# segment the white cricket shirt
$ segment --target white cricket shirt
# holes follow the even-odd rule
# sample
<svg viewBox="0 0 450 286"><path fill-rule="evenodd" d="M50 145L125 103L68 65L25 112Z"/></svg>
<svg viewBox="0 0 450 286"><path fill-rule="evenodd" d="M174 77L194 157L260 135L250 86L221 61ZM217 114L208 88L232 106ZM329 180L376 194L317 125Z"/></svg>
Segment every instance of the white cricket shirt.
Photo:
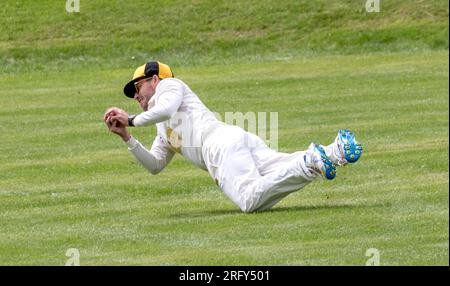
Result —
<svg viewBox="0 0 450 286"><path fill-rule="evenodd" d="M198 97L185 83L178 79L174 78L168 78L160 81L156 88L155 93L152 97L149 102L148 110L136 116L133 122L135 126L144 126L152 124L156 124L157 130L157 135L154 140L151 149L147 150L138 140L132 137L127 143L128 148L142 165L153 174L160 172L170 161L175 153L179 153L201 168L207 170L202 154L202 146L203 142L208 135L217 128L225 124L217 120L215 116L201 101Z"/></svg>

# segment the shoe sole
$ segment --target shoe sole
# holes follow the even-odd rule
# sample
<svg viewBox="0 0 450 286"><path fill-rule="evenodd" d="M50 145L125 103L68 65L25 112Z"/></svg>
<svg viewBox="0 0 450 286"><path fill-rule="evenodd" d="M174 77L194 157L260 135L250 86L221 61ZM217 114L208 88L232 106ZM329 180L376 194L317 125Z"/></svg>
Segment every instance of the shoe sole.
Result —
<svg viewBox="0 0 450 286"><path fill-rule="evenodd" d="M325 177L329 180L331 180L335 178L336 174L336 167L335 165L329 158L322 147L316 144L315 147L319 152L321 156L321 159L323 163L324 167L323 173Z"/></svg>
<svg viewBox="0 0 450 286"><path fill-rule="evenodd" d="M350 163L354 163L358 161L362 154L363 150L363 148L361 144L357 142L353 133L348 130L342 129L344 130L339 130L338 134L339 138L340 141L344 150L344 157L346 161Z"/></svg>

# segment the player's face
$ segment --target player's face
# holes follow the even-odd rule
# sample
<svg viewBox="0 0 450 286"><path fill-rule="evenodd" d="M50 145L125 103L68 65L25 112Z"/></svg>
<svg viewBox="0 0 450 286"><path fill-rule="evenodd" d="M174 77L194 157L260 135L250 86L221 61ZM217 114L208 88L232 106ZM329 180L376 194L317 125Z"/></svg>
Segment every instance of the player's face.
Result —
<svg viewBox="0 0 450 286"><path fill-rule="evenodd" d="M145 112L148 108L148 103L152 96L154 95L157 83L157 76L156 78L152 77L153 78L148 78L140 80L141 81L136 82L135 86L136 90L134 98Z"/></svg>

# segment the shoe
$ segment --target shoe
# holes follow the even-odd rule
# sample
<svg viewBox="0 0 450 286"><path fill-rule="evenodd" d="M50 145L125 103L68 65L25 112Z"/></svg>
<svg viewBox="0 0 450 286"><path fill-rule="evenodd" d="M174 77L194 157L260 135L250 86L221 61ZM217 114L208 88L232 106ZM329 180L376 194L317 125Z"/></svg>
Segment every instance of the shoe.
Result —
<svg viewBox="0 0 450 286"><path fill-rule="evenodd" d="M326 178L326 179L331 180L335 178L336 174L336 166L330 159L326 154L325 150L321 146L314 143L311 143L307 151L308 155L305 155L305 160L306 166L314 172L319 174Z"/></svg>
<svg viewBox="0 0 450 286"><path fill-rule="evenodd" d="M343 164L350 163L354 163L359 160L363 152L363 148L361 144L357 142L353 133L346 129L338 130L338 134L336 140L339 149L341 154L341 158L343 158L342 162Z"/></svg>

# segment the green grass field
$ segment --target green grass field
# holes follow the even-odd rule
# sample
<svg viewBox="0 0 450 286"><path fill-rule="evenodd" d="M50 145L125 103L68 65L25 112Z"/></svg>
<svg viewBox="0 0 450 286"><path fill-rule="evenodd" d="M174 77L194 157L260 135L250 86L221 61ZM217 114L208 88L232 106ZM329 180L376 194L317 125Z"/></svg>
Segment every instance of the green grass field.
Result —
<svg viewBox="0 0 450 286"><path fill-rule="evenodd" d="M6 1L0 12L0 129L2 135L0 173L0 265L65 265L67 248L79 248L81 265L366 265L366 249L378 248L381 265L449 265L449 92L448 1L421 1L411 4L401 1L382 2L381 13L366 14L363 1L288 1L275 5L273 1L190 1L130 1L115 5L110 1L82 1L80 14L66 14L63 1ZM119 138L109 133L101 120L108 106L119 106L133 113L140 111L136 103L122 95L123 84L130 79L135 67L154 57L170 64L178 77L186 82L212 111L279 112L279 150L289 152L306 149L311 141L328 145L341 127L353 130L366 149L359 163L339 169L334 181L317 180L302 190L289 196L269 212L242 214L225 196L209 176L178 155L161 174L153 177L138 165ZM154 127L132 129L132 134L149 147L155 133ZM163 29L158 23L171 23L171 29Z"/></svg>

